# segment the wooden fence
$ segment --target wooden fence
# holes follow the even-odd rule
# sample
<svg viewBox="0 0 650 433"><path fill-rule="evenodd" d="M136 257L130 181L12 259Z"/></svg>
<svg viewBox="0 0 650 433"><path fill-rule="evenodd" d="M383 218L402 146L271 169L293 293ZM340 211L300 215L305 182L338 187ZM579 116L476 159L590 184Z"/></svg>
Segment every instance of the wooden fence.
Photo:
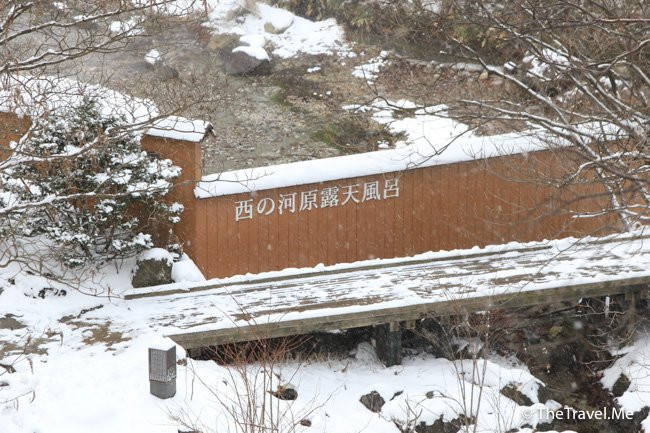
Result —
<svg viewBox="0 0 650 433"><path fill-rule="evenodd" d="M610 219L574 219L571 211L597 209L603 201L592 194L598 191L594 185L561 189L535 183L541 174L557 173L567 160L568 151L558 154L547 151L414 169L405 171L202 199L188 198L184 201L193 219L186 218L182 225L191 224L195 230L189 246L190 254L208 278L283 269L289 267L310 267L322 263L326 265L378 258L408 256L428 251L446 250L517 241L530 241L609 231Z"/></svg>
<svg viewBox="0 0 650 433"><path fill-rule="evenodd" d="M585 219L572 218L574 211L602 209L602 197L595 197L601 190L595 185L557 189L539 182L543 175L563 173L571 159L570 149L558 153L546 151L419 168L396 172L201 199L195 197L194 186L201 178L201 143L145 135L141 144L147 150L172 160L184 170L171 197L186 207L174 235L208 278L277 270L289 267L311 267L321 263L326 265L378 258L408 256L428 251L446 250L517 241L532 241L573 235L596 234L611 231L614 221L609 217ZM24 120L3 116L4 131L0 128L0 143L7 143L7 138L16 139L25 125Z"/></svg>

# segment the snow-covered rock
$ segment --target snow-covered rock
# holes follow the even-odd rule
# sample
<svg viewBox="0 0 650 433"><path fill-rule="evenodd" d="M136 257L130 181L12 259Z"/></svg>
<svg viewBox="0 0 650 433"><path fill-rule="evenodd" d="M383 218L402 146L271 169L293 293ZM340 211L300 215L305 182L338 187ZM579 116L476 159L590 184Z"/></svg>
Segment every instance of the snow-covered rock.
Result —
<svg viewBox="0 0 650 433"><path fill-rule="evenodd" d="M261 47L257 46L241 46L233 49L232 51L233 53L242 52L258 60L262 61L266 60L269 61L270 59L265 49Z"/></svg>
<svg viewBox="0 0 650 433"><path fill-rule="evenodd" d="M271 68L270 64L270 60L265 50L261 47L242 46L233 49L231 53L224 58L224 68L226 72L231 75L262 75L270 73Z"/></svg>
<svg viewBox="0 0 650 433"><path fill-rule="evenodd" d="M193 261L187 254L183 254L179 261L173 263L171 274L171 277L174 283L187 282L202 282L206 280L203 274Z"/></svg>
<svg viewBox="0 0 650 433"><path fill-rule="evenodd" d="M271 54L283 58L289 58L301 54L337 54L346 56L352 52L345 40L344 32L334 19L315 21L299 17L284 9L262 3L257 3L256 11L252 12L243 7L239 0L209 0L210 9L208 26L217 34L233 34L247 36L263 35L274 48ZM237 15L237 19L232 18Z"/></svg>
<svg viewBox="0 0 650 433"><path fill-rule="evenodd" d="M134 273L132 281L132 286L136 288L153 286L171 283L172 279L171 275L173 258L169 252L161 248L153 248L144 252L138 260Z"/></svg>

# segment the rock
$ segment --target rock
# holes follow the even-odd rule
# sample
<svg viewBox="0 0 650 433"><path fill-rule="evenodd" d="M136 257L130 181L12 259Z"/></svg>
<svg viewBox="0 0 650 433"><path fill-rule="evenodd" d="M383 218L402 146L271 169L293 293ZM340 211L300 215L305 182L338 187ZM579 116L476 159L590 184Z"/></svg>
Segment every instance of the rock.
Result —
<svg viewBox="0 0 650 433"><path fill-rule="evenodd" d="M621 373L621 374L618 378L614 384L612 388L612 394L616 397L622 396L629 387L631 383L629 379L625 374Z"/></svg>
<svg viewBox="0 0 650 433"><path fill-rule="evenodd" d="M273 23L267 21L264 25L264 31L268 33L276 34L280 34L284 32L288 27L284 28L276 28Z"/></svg>
<svg viewBox="0 0 650 433"><path fill-rule="evenodd" d="M14 318L15 316L11 314L8 314L3 317L0 317L0 329L16 330L18 329L25 328L26 326Z"/></svg>
<svg viewBox="0 0 650 433"><path fill-rule="evenodd" d="M279 386L277 390L271 392L271 395L281 400L296 400L298 396L298 393L294 386L290 384Z"/></svg>
<svg viewBox="0 0 650 433"><path fill-rule="evenodd" d="M146 62L152 66L154 66L158 63L161 62L161 55L159 51L155 49L152 49L146 54L144 58Z"/></svg>
<svg viewBox="0 0 650 433"><path fill-rule="evenodd" d="M385 403L385 401L377 391L373 391L368 394L362 396L359 401L363 404L366 408L375 413L380 413L381 409Z"/></svg>
<svg viewBox="0 0 650 433"><path fill-rule="evenodd" d="M370 364L375 364L379 362L375 349L369 342L363 342L358 344L354 353L354 357L358 360Z"/></svg>
<svg viewBox="0 0 650 433"><path fill-rule="evenodd" d="M240 40L239 35L223 34L213 34L207 44L207 49L215 51L219 53L231 52L233 48L237 46Z"/></svg>
<svg viewBox="0 0 650 433"><path fill-rule="evenodd" d="M62 297L67 295L67 291L64 289L57 289L49 287L44 288L40 289L37 295L39 298L44 299L47 297Z"/></svg>
<svg viewBox="0 0 650 433"><path fill-rule="evenodd" d="M457 433L464 425L468 425L471 423L463 423L463 420L459 418L448 422L445 422L442 416L433 423L434 424L428 425L424 421L415 426L415 433Z"/></svg>
<svg viewBox="0 0 650 433"><path fill-rule="evenodd" d="M561 335L562 335L564 330L562 326L558 325L555 325L550 328L548 332L548 336L552 339L554 339Z"/></svg>
<svg viewBox="0 0 650 433"><path fill-rule="evenodd" d="M159 61L154 64L154 72L157 77L161 80L165 81L179 78L179 72L174 68L168 65L167 65L160 61Z"/></svg>
<svg viewBox="0 0 650 433"><path fill-rule="evenodd" d="M224 55L224 68L226 73L230 75L242 76L251 75L265 75L271 73L271 65L269 59L260 59L244 51L235 51Z"/></svg>
<svg viewBox="0 0 650 433"><path fill-rule="evenodd" d="M573 371L578 368L581 360L584 359L586 348L582 345L575 343L568 343L566 344L562 344L555 347L550 351L549 356L550 371L554 373L565 371Z"/></svg>
<svg viewBox="0 0 650 433"><path fill-rule="evenodd" d="M480 81L484 81L488 80L489 76L489 74L487 70L485 70L479 75L478 80Z"/></svg>
<svg viewBox="0 0 650 433"><path fill-rule="evenodd" d="M132 286L136 288L153 286L171 283L172 260L170 255L166 250L159 248L155 248L145 252L140 260L137 261L137 265L132 280Z"/></svg>
<svg viewBox="0 0 650 433"><path fill-rule="evenodd" d="M540 385L537 392L538 397L538 401L541 403L546 403L551 397L551 393L549 389L546 386Z"/></svg>
<svg viewBox="0 0 650 433"><path fill-rule="evenodd" d="M514 385L508 385L501 389L500 393L506 397L512 400L516 403L521 406L532 406L533 402L525 395L518 390Z"/></svg>

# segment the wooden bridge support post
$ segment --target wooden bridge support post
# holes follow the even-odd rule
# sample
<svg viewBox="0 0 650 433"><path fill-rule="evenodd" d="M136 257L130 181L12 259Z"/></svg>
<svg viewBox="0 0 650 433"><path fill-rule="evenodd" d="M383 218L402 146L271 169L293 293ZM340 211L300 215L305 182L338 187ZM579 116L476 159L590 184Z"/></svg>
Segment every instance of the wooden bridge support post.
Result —
<svg viewBox="0 0 650 433"><path fill-rule="evenodd" d="M636 307L638 302L640 298L640 293L637 291L632 291L630 292L626 292L624 297L625 301L624 303L626 308L624 322L625 320L625 327L624 331L626 334L627 338L632 338L636 329L637 323L637 311Z"/></svg>
<svg viewBox="0 0 650 433"><path fill-rule="evenodd" d="M197 360L202 358L203 354L203 348L199 347L195 348L191 348L186 350L187 355L189 358Z"/></svg>
<svg viewBox="0 0 650 433"><path fill-rule="evenodd" d="M374 330L376 346L376 351L379 358L385 365L387 367L401 364L401 351L402 347L401 340L401 331L399 321L387 324L375 326Z"/></svg>

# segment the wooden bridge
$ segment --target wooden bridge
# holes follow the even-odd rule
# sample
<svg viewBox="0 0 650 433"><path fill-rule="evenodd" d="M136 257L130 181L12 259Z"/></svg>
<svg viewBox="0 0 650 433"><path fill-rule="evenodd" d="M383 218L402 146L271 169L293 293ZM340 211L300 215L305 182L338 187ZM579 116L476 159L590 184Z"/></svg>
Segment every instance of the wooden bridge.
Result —
<svg viewBox="0 0 650 433"><path fill-rule="evenodd" d="M584 240L568 239L548 242L500 246L452 252L431 253L408 259L375 261L329 267L295 274L270 277L252 276L246 281L229 280L188 288L168 287L155 291L128 295L129 315L141 316L186 349L191 349L228 343L368 326L376 326L382 338L377 338L378 354L388 364L399 363L401 328L413 326L416 320L427 317L567 301L577 301L582 298L624 294L633 300L650 285L650 237L636 235Z"/></svg>

